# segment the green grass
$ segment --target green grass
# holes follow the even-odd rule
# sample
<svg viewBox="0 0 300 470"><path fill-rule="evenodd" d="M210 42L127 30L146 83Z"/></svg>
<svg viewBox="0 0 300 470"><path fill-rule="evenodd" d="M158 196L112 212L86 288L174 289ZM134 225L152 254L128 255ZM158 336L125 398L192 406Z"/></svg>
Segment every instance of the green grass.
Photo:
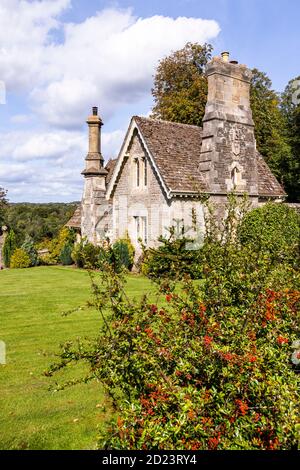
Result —
<svg viewBox="0 0 300 470"><path fill-rule="evenodd" d="M0 449L92 449L96 447L98 430L110 415L110 408L104 397L100 384L94 381L88 384L81 384L59 392L49 391L49 386L54 382L42 374L54 360L60 344L67 340L85 336L96 335L101 321L97 312L90 310L77 312L67 317L61 315L61 312L85 303L89 296L89 278L85 271L57 266L32 268L25 270L6 270L0 272L0 339L6 343L7 357L7 365L0 365ZM131 297L152 289L150 282L142 276L129 276L126 290ZM71 371L66 371L63 376L71 378Z"/></svg>

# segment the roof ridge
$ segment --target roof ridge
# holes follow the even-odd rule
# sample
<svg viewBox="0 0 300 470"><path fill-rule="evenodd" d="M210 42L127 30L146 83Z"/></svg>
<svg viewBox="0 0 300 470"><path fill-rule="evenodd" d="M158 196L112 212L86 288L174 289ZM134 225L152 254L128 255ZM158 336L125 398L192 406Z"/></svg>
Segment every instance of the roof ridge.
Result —
<svg viewBox="0 0 300 470"><path fill-rule="evenodd" d="M134 115L135 116L132 116L133 119L137 119L136 118L154 122L157 123L163 123L170 124L176 126L182 126L192 128L190 127L202 130L202 127L198 126L198 125L175 122L161 119L150 118L150 117Z"/></svg>

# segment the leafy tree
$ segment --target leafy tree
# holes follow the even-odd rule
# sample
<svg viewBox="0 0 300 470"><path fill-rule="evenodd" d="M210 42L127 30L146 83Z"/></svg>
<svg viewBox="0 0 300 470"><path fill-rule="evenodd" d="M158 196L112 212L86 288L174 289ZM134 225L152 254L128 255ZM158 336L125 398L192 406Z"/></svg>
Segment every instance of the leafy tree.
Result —
<svg viewBox="0 0 300 470"><path fill-rule="evenodd" d="M266 74L256 69L252 70L253 75L251 85L251 92L250 97L254 123L255 123L255 134L258 150L263 156L275 175L283 185L289 194L290 189L290 179L293 172L293 163L291 147L289 143L287 125L280 108L280 97L272 88L272 82Z"/></svg>
<svg viewBox="0 0 300 470"><path fill-rule="evenodd" d="M156 73L154 80L154 85L152 92L155 103L152 114L152 117L177 122L202 126L202 120L204 115L207 98L207 80L204 74L205 67L211 56L212 46L208 44L201 45L196 43L187 43L184 48L175 52L160 61Z"/></svg>
<svg viewBox="0 0 300 470"><path fill-rule="evenodd" d="M286 186L291 200L300 202L300 91L297 95L296 89L300 90L300 76L299 76L289 82L282 95L281 104L281 109L286 122L288 140L291 147L292 158L290 164L290 170L286 178Z"/></svg>
<svg viewBox="0 0 300 470"><path fill-rule="evenodd" d="M33 239L34 243L38 243L45 239L52 239L58 236L60 230L73 214L76 207L77 207L77 203L47 203L43 204L23 203L12 203L7 205L6 211L6 224L15 231L17 245L20 246L25 241L26 235Z"/></svg>
<svg viewBox="0 0 300 470"><path fill-rule="evenodd" d="M1 231L1 226L4 225L5 221L5 211L7 204L6 196L6 192L1 186L0 189L0 229Z"/></svg>
<svg viewBox="0 0 300 470"><path fill-rule="evenodd" d="M4 264L6 267L10 267L10 260L13 253L16 248L16 245L15 234L13 230L10 230L5 240L2 253L3 253Z"/></svg>

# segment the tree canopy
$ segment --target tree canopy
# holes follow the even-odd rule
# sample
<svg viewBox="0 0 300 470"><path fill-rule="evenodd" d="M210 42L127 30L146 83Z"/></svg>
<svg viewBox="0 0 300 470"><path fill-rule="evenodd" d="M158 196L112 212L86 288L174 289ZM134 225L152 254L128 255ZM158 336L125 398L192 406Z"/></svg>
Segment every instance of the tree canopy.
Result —
<svg viewBox="0 0 300 470"><path fill-rule="evenodd" d="M289 144L291 148L290 169L286 181L287 190L292 200L300 201L300 76L299 76L289 82L281 98L281 111L286 122L287 136Z"/></svg>
<svg viewBox="0 0 300 470"><path fill-rule="evenodd" d="M46 203L42 204L22 203L16 204L8 204L5 210L4 217L5 223L9 228L14 230L16 237L17 246L21 246L27 237L31 238L35 244L46 238L52 239L57 236L60 229L69 219L72 215L78 203Z"/></svg>
<svg viewBox="0 0 300 470"><path fill-rule="evenodd" d="M173 53L159 62L154 80L154 85L152 92L155 102L152 114L153 117L171 121L197 125L201 126L207 99L207 80L204 73L206 64L210 60L211 56L212 46L208 44L201 45L196 43L187 43L184 48Z"/></svg>
<svg viewBox="0 0 300 470"><path fill-rule="evenodd" d="M4 213L5 207L7 203L6 196L6 190L4 190L1 186L0 188L0 229L1 231L1 226L3 225L5 220L4 217Z"/></svg>

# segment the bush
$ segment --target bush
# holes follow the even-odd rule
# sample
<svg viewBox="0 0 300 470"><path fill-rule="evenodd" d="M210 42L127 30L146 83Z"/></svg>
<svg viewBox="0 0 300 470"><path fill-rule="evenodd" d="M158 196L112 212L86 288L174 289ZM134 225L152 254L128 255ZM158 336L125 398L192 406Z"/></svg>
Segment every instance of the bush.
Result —
<svg viewBox="0 0 300 470"><path fill-rule="evenodd" d="M200 250L188 250L186 245L192 242L192 239L186 238L185 237L179 238L175 237L174 230L170 229L170 238L160 237L158 241L162 244L157 249L151 248L144 250L144 258L142 264L142 273L150 278L154 280L165 277L172 279L182 279L185 275L189 275L192 279L198 279L202 277L202 272L200 254Z"/></svg>
<svg viewBox="0 0 300 470"><path fill-rule="evenodd" d="M28 236L27 236L24 242L21 247L28 255L30 259L30 265L31 267L36 266L39 264L38 261L38 254L36 249L34 243L33 239Z"/></svg>
<svg viewBox="0 0 300 470"><path fill-rule="evenodd" d="M88 242L83 238L80 243L76 243L71 254L73 260L78 268L90 268L90 269L98 267L99 260L99 256L101 248L92 244Z"/></svg>
<svg viewBox="0 0 300 470"><path fill-rule="evenodd" d="M50 367L49 374L82 360L90 362L90 373L82 381L95 378L103 383L118 412L100 438L100 447L109 449L212 450L296 449L299 441L299 366L300 332L298 315L300 307L300 276L298 267L299 253L295 253L297 264L283 264L269 255L269 249L255 251L250 243L241 244L238 236L241 224L239 207L231 199L221 233L208 230L201 252L201 258L206 277L204 282L196 283L187 276L179 283L165 277L160 283L155 304L145 295L135 302L128 298L124 290L124 276L115 273L109 263L104 263L102 272L92 276L93 305L102 314L103 324L99 337L95 340L67 343L62 349L60 362Z"/></svg>
<svg viewBox="0 0 300 470"><path fill-rule="evenodd" d="M72 254L73 246L72 246L68 243L66 243L62 249L60 253L59 259L62 265L68 266L73 264L73 260L71 254Z"/></svg>
<svg viewBox="0 0 300 470"><path fill-rule="evenodd" d="M14 251L11 257L10 262L10 267L11 269L22 268L29 268L31 265L31 260L28 254L24 249L20 248Z"/></svg>
<svg viewBox="0 0 300 470"><path fill-rule="evenodd" d="M119 264L121 269L123 267L128 270L131 270L134 262L134 257L135 251L133 246L129 238L130 237L128 237L117 240L113 245L112 248L115 258Z"/></svg>
<svg viewBox="0 0 300 470"><path fill-rule="evenodd" d="M16 247L15 235L13 230L10 230L7 236L6 236L2 251L3 255L4 264L6 267L10 267L10 263L11 257Z"/></svg>
<svg viewBox="0 0 300 470"><path fill-rule="evenodd" d="M46 239L38 245L39 249L48 248L49 253L43 256L41 260L41 264L53 265L57 264L61 262L60 258L62 250L64 249L65 245L69 245L73 246L75 238L75 234L74 231L64 226L60 231L57 238L51 239L53 240Z"/></svg>
<svg viewBox="0 0 300 470"><path fill-rule="evenodd" d="M239 231L239 236L241 243L251 245L255 251L263 251L269 254L276 263L284 261L294 262L295 258L295 253L299 252L300 230L300 215L296 211L285 204L279 203L268 203L263 206L255 209L247 213L242 220Z"/></svg>

